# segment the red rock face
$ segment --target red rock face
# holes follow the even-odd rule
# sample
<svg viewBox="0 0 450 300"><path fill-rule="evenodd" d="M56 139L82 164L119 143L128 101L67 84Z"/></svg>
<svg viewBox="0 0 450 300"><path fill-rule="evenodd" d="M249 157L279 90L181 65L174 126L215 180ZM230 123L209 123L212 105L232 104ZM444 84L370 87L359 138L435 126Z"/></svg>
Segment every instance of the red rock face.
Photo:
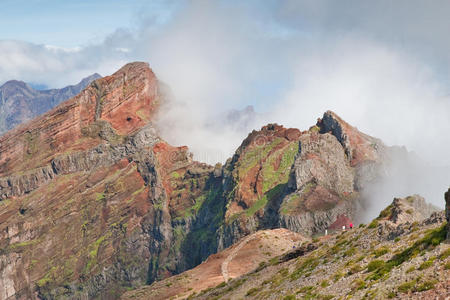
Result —
<svg viewBox="0 0 450 300"><path fill-rule="evenodd" d="M153 152L155 153L158 163L158 172L161 177L165 192L168 198L169 211L172 218L180 218L193 215L196 211L192 211L192 207L200 202L204 201L204 195L205 187L210 175L214 168L206 164L192 161L192 154L188 152L188 148L184 146L180 147L174 147L164 142L160 142L153 147Z"/></svg>
<svg viewBox="0 0 450 300"><path fill-rule="evenodd" d="M160 102L157 79L146 63L133 63L125 66L112 75L95 81L81 93L42 116L9 132L0 139L0 243L5 255L0 255L0 290L0 299L15 297L19 299L31 299L37 292L43 297L60 297L62 293L75 293L70 289L64 292L58 288L66 281L85 287L81 292L86 299L101 292L105 298L110 298L121 289L120 285L125 279L116 277L126 273L128 284L145 283L150 258L155 255L149 247L152 242L153 236L142 232L142 228L151 227L163 236L167 233L157 227L166 224L165 214L155 222L156 209L150 200L165 197L157 172L177 167L178 160L173 161L160 153L163 146L157 146L153 155L150 148L158 139L147 126ZM178 152L186 152L187 148L175 148L167 145L166 150L174 149ZM103 282L96 288L90 280ZM151 160L154 154L162 159L158 161ZM116 283L107 287L113 277Z"/></svg>
<svg viewBox="0 0 450 300"><path fill-rule="evenodd" d="M98 74L94 74L86 78L76 85L72 85L61 89L41 90L35 90L24 82L15 80L8 81L4 85L0 86L0 135L31 119L48 111L60 103L71 98L80 92L94 80L102 77Z"/></svg>
<svg viewBox="0 0 450 300"><path fill-rule="evenodd" d="M0 287L0 298L31 299L37 294L42 298L74 297L114 299L128 287L167 277L203 261L211 253L264 226L268 228L283 226L309 234L323 229L339 215L350 211L352 198L354 173L349 161L356 165L365 160L377 159L371 138L363 135L331 113L320 122L318 127L302 132L272 123L251 133L224 167L214 167L193 161L187 147L173 147L162 140L150 123L162 99L156 77L146 63L133 63L125 66L113 75L97 80L77 96L44 115L0 137L0 249L0 284L5 292Z"/></svg>
<svg viewBox="0 0 450 300"><path fill-rule="evenodd" d="M86 150L103 142L99 139L87 138L83 135L82 130L98 120L104 120L109 122L119 135L128 135L148 122L158 105L158 92L157 79L146 63L133 63L125 66L113 75L97 80L76 97L66 102L40 117L0 137L0 176L4 176L12 173L42 166L50 162L52 158L67 151L78 150Z"/></svg>

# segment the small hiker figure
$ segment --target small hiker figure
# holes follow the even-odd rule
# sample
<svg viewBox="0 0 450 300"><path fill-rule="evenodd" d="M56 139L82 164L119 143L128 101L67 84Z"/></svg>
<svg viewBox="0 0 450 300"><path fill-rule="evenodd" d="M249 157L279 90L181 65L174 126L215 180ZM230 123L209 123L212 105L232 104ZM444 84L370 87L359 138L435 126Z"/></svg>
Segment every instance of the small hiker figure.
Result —
<svg viewBox="0 0 450 300"><path fill-rule="evenodd" d="M349 225L350 229L353 229L353 223L350 223Z"/></svg>
<svg viewBox="0 0 450 300"><path fill-rule="evenodd" d="M344 231L346 230L346 226L344 224L342 227L343 232Z"/></svg>

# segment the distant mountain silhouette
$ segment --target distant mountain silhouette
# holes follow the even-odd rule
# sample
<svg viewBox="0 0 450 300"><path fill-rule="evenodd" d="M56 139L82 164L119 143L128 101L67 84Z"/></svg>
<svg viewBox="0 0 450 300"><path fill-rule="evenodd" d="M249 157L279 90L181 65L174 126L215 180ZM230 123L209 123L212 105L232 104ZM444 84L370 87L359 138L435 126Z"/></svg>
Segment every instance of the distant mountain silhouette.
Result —
<svg viewBox="0 0 450 300"><path fill-rule="evenodd" d="M43 114L62 102L73 97L83 90L92 81L101 77L99 74L96 73L85 78L75 85L71 85L60 89L39 90L32 87L28 84L22 81L12 80L7 82L0 87L0 135L22 123L30 120L39 115Z"/></svg>

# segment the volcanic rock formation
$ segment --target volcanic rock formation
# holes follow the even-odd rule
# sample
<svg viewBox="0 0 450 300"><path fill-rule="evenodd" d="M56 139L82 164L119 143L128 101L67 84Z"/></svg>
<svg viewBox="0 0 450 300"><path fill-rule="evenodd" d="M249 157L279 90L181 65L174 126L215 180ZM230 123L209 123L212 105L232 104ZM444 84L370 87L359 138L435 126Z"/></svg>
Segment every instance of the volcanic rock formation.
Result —
<svg viewBox="0 0 450 300"><path fill-rule="evenodd" d="M414 195L403 198L395 198L391 205L390 205L380 213L379 219L384 219L396 224L419 222L429 217L432 213L440 211L438 210L440 209L426 202L424 198L418 195Z"/></svg>
<svg viewBox="0 0 450 300"><path fill-rule="evenodd" d="M153 123L160 104L165 101L166 91L146 63L130 63L110 76L95 80L81 93L34 120L7 133L0 140L0 299L29 299L35 297L46 299L117 298L126 290L169 277L199 265L211 255L262 229L285 228L305 236L322 232L344 215L355 223L363 199L360 195L366 184L378 177L389 155L389 149L381 141L361 133L331 112L326 112L316 125L306 131L270 124L250 134L224 166L211 166L194 161L187 147L173 147L160 137Z"/></svg>
<svg viewBox="0 0 450 300"><path fill-rule="evenodd" d="M217 299L336 299L344 298L363 299L370 297L376 299L446 299L450 291L450 245L444 242L445 238L444 216L443 211L419 222L404 223L383 229L383 224L374 222L367 226L363 226L317 239L306 247L301 247L262 264L257 268L242 276L199 292L193 290L186 292L186 286L176 297L176 278L170 278L141 289L127 293L125 299L149 299L160 290L162 296L171 294L178 299L196 299L200 300ZM178 281L186 279L190 282L187 286L195 287L196 279L195 274L186 272L177 276ZM393 240L391 232L399 232L399 226L401 231Z"/></svg>
<svg viewBox="0 0 450 300"><path fill-rule="evenodd" d="M24 122L28 121L39 115L43 114L62 102L73 97L79 93L94 80L102 77L97 73L83 79L80 83L60 89L42 90L36 90L24 82L15 80L9 81L0 87L0 135Z"/></svg>
<svg viewBox="0 0 450 300"><path fill-rule="evenodd" d="M24 126L19 127L0 138L0 197L2 201L0 210L1 244L0 266L2 299L13 297L27 300L37 293L41 298L90 297L100 294L113 297L122 287L121 283L131 286L147 282L149 261L170 247L165 238L170 234L167 223L171 220L166 210L158 208L165 206L164 188L161 178L157 175L158 161L152 147L161 141L149 121L158 106L159 99L157 79L145 63L134 63L125 66L113 75L95 81L79 95ZM183 158L172 156L174 164Z"/></svg>
<svg viewBox="0 0 450 300"><path fill-rule="evenodd" d="M259 231L246 237L238 242L234 245L216 254L211 255L206 261L194 268L183 273L141 288L124 294L120 299L168 299L174 297L182 299L192 294L198 293L205 289L212 288L220 284L224 285L228 281L241 276L253 270L262 265L267 261L288 251L299 248L299 244L306 243L309 239L303 237L299 234L280 228L281 229L265 230Z"/></svg>

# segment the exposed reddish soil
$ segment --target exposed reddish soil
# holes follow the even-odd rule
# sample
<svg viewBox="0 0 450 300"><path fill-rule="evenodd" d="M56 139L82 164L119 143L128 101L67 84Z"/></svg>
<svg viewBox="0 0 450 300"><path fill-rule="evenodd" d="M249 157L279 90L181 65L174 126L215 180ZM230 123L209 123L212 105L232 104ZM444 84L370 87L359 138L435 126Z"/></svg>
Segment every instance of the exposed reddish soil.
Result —
<svg viewBox="0 0 450 300"><path fill-rule="evenodd" d="M158 105L158 90L157 79L146 63L133 63L125 66L112 75L97 80L77 96L67 101L45 114L7 133L0 138L0 176L4 176L12 173L37 167L47 164L53 157L70 150L84 150L89 149L102 142L100 139L84 137L81 130L97 120L105 120L111 123L116 132L122 135L129 134L146 124Z"/></svg>
<svg viewBox="0 0 450 300"><path fill-rule="evenodd" d="M296 233L283 229L276 229L259 231L241 240L230 247L216 254L211 255L207 260L195 268L151 285L143 287L131 292L124 294L121 299L184 299L193 293L197 293L205 289L216 286L224 281L224 272L227 272L230 279L241 276L257 268L260 263L268 260L273 257L278 256L297 246L303 242L309 240ZM227 266L226 271L224 268L224 262Z"/></svg>

